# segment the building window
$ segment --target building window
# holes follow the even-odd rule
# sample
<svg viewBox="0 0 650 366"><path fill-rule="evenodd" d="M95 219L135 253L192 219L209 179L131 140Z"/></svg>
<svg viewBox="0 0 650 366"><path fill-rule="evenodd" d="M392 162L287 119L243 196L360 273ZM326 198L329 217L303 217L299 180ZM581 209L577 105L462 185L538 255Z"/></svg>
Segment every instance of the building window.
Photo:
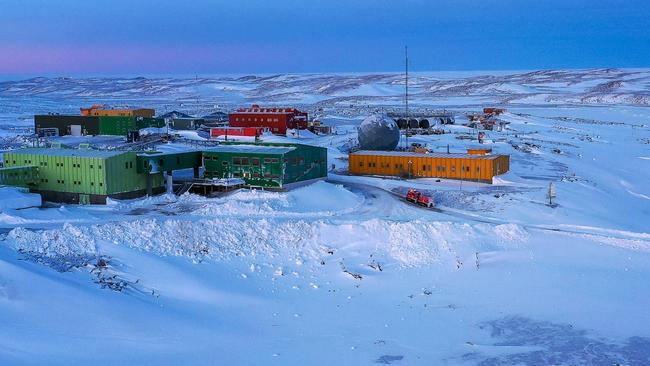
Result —
<svg viewBox="0 0 650 366"><path fill-rule="evenodd" d="M477 166L476 169L477 173L481 172L480 171L480 166Z"/></svg>
<svg viewBox="0 0 650 366"><path fill-rule="evenodd" d="M129 162L129 168L133 168L133 162Z"/></svg>
<svg viewBox="0 0 650 366"><path fill-rule="evenodd" d="M455 166L451 166L451 172L455 172Z"/></svg>
<svg viewBox="0 0 650 366"><path fill-rule="evenodd" d="M102 187L103 185L102 181L101 183L100 181L99 186Z"/></svg>
<svg viewBox="0 0 650 366"><path fill-rule="evenodd" d="M129 167L128 162L125 162L125 168L128 169Z"/></svg>
<svg viewBox="0 0 650 366"><path fill-rule="evenodd" d="M249 165L249 159L247 158L241 158L241 165Z"/></svg>
<svg viewBox="0 0 650 366"><path fill-rule="evenodd" d="M90 169L93 169L94 166L92 165L94 164L90 164Z"/></svg>
<svg viewBox="0 0 650 366"><path fill-rule="evenodd" d="M361 160L359 163L359 167L363 167L363 163Z"/></svg>
<svg viewBox="0 0 650 366"><path fill-rule="evenodd" d="M236 157L234 158L233 159L233 165L241 165L241 158Z"/></svg>
<svg viewBox="0 0 650 366"><path fill-rule="evenodd" d="M259 166L260 164L260 159L258 158L251 158L251 165L255 166Z"/></svg>
<svg viewBox="0 0 650 366"><path fill-rule="evenodd" d="M228 162L227 161L223 161L222 164L224 166L228 166Z"/></svg>

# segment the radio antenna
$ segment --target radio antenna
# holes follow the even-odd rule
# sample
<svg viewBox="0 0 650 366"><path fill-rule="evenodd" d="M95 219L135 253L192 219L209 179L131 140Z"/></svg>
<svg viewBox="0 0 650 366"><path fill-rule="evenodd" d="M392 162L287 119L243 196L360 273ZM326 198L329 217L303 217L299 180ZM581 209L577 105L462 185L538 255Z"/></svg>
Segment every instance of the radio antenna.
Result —
<svg viewBox="0 0 650 366"><path fill-rule="evenodd" d="M408 97L409 99L408 93L408 89L409 85L408 80L408 47L406 44L405 49L405 117L407 126L406 133L406 137L405 141L406 145L406 149L408 149L408 138L410 131L410 123L409 114Z"/></svg>

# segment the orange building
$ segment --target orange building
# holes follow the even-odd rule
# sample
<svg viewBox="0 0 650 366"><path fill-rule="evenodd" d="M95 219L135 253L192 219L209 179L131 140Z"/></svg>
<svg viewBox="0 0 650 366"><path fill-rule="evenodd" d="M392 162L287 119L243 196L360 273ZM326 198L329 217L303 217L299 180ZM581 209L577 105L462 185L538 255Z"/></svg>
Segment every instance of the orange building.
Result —
<svg viewBox="0 0 650 366"><path fill-rule="evenodd" d="M465 180L491 183L494 176L506 173L509 169L509 155L483 155L456 153L422 153L391 151L358 151L349 154L349 173L353 175L372 175L395 176L410 178L427 177Z"/></svg>
<svg viewBox="0 0 650 366"><path fill-rule="evenodd" d="M486 155L491 153L493 149L489 148L468 148L467 150L467 154L474 155Z"/></svg>
<svg viewBox="0 0 650 366"><path fill-rule="evenodd" d="M118 116L141 117L150 118L154 117L155 113L155 109L140 108L142 109L132 109L128 108L124 109L105 109L103 105L94 105L89 108L80 108L81 116Z"/></svg>

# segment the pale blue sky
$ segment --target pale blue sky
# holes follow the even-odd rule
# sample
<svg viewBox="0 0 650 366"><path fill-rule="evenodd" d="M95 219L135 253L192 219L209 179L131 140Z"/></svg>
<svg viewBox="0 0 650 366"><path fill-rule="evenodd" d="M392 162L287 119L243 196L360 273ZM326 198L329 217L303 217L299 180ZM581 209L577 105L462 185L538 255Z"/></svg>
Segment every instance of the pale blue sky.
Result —
<svg viewBox="0 0 650 366"><path fill-rule="evenodd" d="M640 0L619 1L609 0L479 0L431 1L415 0L338 0L218 1L196 0L177 1L99 0L82 1L60 0L0 0L0 74L156 74L314 72L398 71L403 68L403 45L409 44L412 69L424 71L451 70L515 70L549 68L620 67L650 67L650 3Z"/></svg>

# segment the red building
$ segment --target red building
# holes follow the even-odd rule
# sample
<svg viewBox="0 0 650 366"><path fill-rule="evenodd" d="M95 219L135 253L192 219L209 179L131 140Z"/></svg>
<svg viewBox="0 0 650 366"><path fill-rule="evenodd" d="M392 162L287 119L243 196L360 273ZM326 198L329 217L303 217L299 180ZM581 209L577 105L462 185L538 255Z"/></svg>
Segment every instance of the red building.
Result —
<svg viewBox="0 0 650 366"><path fill-rule="evenodd" d="M242 136L259 138L262 134L262 133L268 129L264 127L212 127L210 130L210 134L211 138L216 138L223 137L227 139L229 136L238 137Z"/></svg>
<svg viewBox="0 0 650 366"><path fill-rule="evenodd" d="M286 134L287 129L307 129L308 113L300 111L294 108L261 108L257 105L253 105L249 108L241 108L236 111L229 114L229 123L231 127L263 127L268 128L273 134Z"/></svg>

